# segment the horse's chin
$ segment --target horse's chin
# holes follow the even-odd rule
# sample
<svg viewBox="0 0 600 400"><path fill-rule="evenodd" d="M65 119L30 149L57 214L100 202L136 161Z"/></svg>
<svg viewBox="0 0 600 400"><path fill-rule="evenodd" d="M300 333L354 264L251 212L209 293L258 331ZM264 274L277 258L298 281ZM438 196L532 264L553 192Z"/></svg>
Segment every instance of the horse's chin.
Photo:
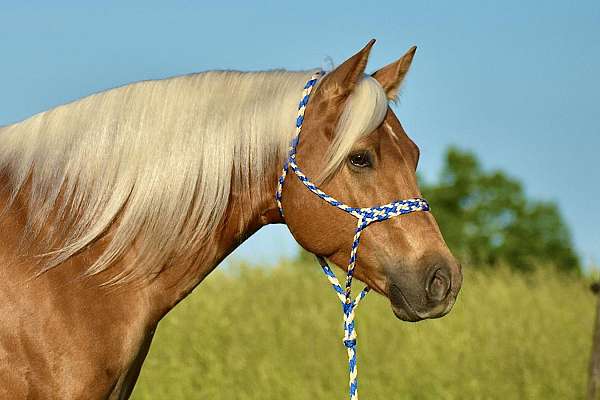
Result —
<svg viewBox="0 0 600 400"><path fill-rule="evenodd" d="M394 314L397 318L403 321L410 322L418 322L427 319L437 319L447 315L452 308L453 303L449 304L446 309L442 312L438 314L434 315L420 315L412 309L411 305L405 304L396 304L391 303L391 307Z"/></svg>
<svg viewBox="0 0 600 400"><path fill-rule="evenodd" d="M408 306L398 306L392 304L392 310L395 316L399 319L403 321L410 322L416 322L424 320L418 315Z"/></svg>

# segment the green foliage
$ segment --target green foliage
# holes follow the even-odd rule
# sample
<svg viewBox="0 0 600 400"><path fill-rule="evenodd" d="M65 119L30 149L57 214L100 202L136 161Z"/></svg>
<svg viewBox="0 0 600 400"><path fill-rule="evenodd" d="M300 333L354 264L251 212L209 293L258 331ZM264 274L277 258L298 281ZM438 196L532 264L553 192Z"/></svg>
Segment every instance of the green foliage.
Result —
<svg viewBox="0 0 600 400"><path fill-rule="evenodd" d="M544 268L523 275L500 267L493 272L488 269L468 269L459 300L450 314L442 319L412 324L395 320L386 299L373 292L357 310L358 315L360 395L366 399L583 399L594 312L594 298L581 276ZM336 297L317 266L313 262L282 265L271 270L233 266L234 274L215 271L161 323L133 397L137 400L168 400L212 399L216 400L343 399L347 396L347 359L342 342L341 311Z"/></svg>
<svg viewBox="0 0 600 400"><path fill-rule="evenodd" d="M565 270L579 270L579 260L573 249L570 234L555 204L550 202L539 202L527 198L520 183L500 171L484 171L474 155L451 147L447 153L441 177L436 184L421 184L424 197L429 201L448 245L457 256L470 264L479 265L496 265L500 263L506 263L518 269L529 270L535 265L552 265Z"/></svg>

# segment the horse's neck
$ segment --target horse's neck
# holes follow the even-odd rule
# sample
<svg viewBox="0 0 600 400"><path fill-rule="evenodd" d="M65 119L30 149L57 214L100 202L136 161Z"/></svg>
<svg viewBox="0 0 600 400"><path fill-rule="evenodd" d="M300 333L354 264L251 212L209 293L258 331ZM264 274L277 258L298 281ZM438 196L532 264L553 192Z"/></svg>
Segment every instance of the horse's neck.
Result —
<svg viewBox="0 0 600 400"><path fill-rule="evenodd" d="M239 193L231 193L227 210L218 227L208 238L187 254L182 255L174 264L162 271L155 281L156 288L163 298L160 306L161 312L167 312L194 289L205 277L217 267L220 262L236 248L264 225L283 222L276 204L274 195L280 166L279 162L274 165L261 183L251 182L250 190Z"/></svg>
<svg viewBox="0 0 600 400"><path fill-rule="evenodd" d="M241 174L251 180L240 186L232 183L225 214L219 218L219 224L209 233L201 236L201 243L196 243L197 235L191 235L193 243L163 252L170 255L185 247L185 253L168 260L169 265L158 273L146 287L160 293L156 302L161 310L165 311L193 289L224 258L244 240L266 223L280 222L274 199L275 187L285 152L284 147L289 138L277 135L292 134L296 106L306 73L299 73L281 77L274 73L273 84L256 92L263 95L251 101L264 106L260 115L271 118L253 127L253 135L265 134L265 137L245 137L241 139L257 143L256 148L239 152L248 159L230 168L241 170L221 178L234 180ZM102 253L109 240L101 239L90 244L68 260L69 270L73 276L81 275ZM131 271L138 251L132 238L133 244L117 262L89 280L91 285L104 283L120 273ZM26 190L20 190L22 201L17 210L24 210L14 219L18 233L12 237L20 237L24 230L22 226L30 217L26 212L29 203ZM61 227L61 221L49 221L44 218L42 229L52 232L53 226ZM247 77L250 83L261 88L266 84L262 79ZM231 141L235 143L236 124L232 124ZM256 155L260 151L278 152L277 158L270 154ZM263 94L277 92L276 98L269 98ZM64 265L56 265L56 270L66 270ZM142 245L143 231L137 237ZM0 196L0 208L6 204ZM49 253L46 247L38 253ZM204 165L205 170L214 166L210 164ZM0 220L0 228L8 226ZM213 154L201 154L208 159ZM253 165L256 158L262 161ZM246 164L253 167L246 171ZM201 210L209 214L213 210ZM239 119L239 115L229 116ZM115 237L106 234L105 238ZM149 247L140 245L139 249Z"/></svg>
<svg viewBox="0 0 600 400"><path fill-rule="evenodd" d="M66 262L37 277L36 273L40 271L41 266L33 255L25 257L22 241L27 219L27 190L20 194L8 211L0 221L0 229L8 234L0 235L0 265L4 265L3 271L17 287L32 279L49 288L59 288L68 283L74 291L79 284L84 292L109 290L114 291L113 301L122 296L124 304L131 301L142 301L149 306L144 308L148 315L139 317L156 322L188 294L229 254L240 244L264 225L281 221L274 198L280 159L269 170L268 174L258 182L250 182L250 188L242 193L232 192L230 196L226 212L216 229L202 242L189 249L187 253L176 256L169 265L153 279L123 283L113 288L101 286L118 274L131 269L128 260L135 260L135 246L119 261L100 274L88 277L82 277L82 273L88 267L90 262L102 252L105 243L101 240ZM8 204L9 198L7 177L0 173L0 207ZM48 226L52 225L52 221L48 221Z"/></svg>

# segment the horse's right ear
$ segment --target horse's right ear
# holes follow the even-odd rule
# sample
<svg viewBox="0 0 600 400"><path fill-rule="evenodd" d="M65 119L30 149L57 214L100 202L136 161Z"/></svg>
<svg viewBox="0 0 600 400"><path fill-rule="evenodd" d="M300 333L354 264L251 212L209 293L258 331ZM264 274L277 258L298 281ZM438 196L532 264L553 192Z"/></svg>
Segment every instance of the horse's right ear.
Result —
<svg viewBox="0 0 600 400"><path fill-rule="evenodd" d="M334 101L337 106L341 105L346 99L363 76L371 48L375 42L375 38L368 42L366 46L357 53L345 61L331 72L325 76L319 90L322 96L327 100Z"/></svg>
<svg viewBox="0 0 600 400"><path fill-rule="evenodd" d="M379 82L386 93L389 100L396 101L398 96L399 89L404 79L408 72L417 48L416 46L412 46L400 59L386 66L375 72L372 76L375 79Z"/></svg>

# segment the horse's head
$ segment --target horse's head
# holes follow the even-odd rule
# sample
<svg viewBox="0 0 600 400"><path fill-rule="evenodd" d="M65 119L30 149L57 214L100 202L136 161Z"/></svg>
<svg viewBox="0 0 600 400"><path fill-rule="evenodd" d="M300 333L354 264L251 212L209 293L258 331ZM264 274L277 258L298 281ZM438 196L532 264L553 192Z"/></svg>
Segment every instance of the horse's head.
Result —
<svg viewBox="0 0 600 400"><path fill-rule="evenodd" d="M420 151L406 134L387 102L394 100L411 63L416 48L411 48L402 58L369 76L363 74L373 42L324 77L315 90L306 110L302 135L297 153L297 161L307 175L319 183L322 190L352 207L371 207L402 199L421 197L415 174ZM397 317L410 321L443 316L450 310L460 289L462 280L461 268L446 245L433 215L429 212L416 212L369 225L363 232L354 275L378 292L387 296ZM295 178L287 178L283 200L286 222L297 241L310 252L327 257L338 265L345 265L350 253L356 221L354 217L328 204L309 191Z"/></svg>

